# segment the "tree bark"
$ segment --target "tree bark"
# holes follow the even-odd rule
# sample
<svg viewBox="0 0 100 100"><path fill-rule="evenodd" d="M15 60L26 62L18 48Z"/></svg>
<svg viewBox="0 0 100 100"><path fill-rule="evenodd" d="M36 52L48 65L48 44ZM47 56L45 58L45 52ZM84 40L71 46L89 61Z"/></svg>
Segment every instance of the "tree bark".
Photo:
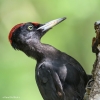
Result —
<svg viewBox="0 0 100 100"><path fill-rule="evenodd" d="M96 21L98 22L95 22L94 26L96 35L97 36L93 38L92 43L92 52L96 54L96 59L94 63L92 73L92 77L93 81L91 81L91 82L87 84L85 96L84 95L84 100L100 100L100 21Z"/></svg>

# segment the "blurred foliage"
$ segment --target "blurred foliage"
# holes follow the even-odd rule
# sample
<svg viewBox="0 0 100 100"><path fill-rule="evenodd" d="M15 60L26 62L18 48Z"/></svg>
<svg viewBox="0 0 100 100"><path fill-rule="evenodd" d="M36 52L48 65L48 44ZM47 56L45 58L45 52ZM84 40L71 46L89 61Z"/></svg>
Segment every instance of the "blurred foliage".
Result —
<svg viewBox="0 0 100 100"><path fill-rule="evenodd" d="M93 63L94 63L95 57L91 50L91 43L92 39L95 35L93 25L95 21L99 20L100 16L99 10L100 6L100 0L94 0L90 1L86 0L75 0L77 1L71 0L0 0L0 75L0 100L4 100L7 96L11 98L7 98L8 99L11 100L21 99L19 100L42 100L42 98L38 90L35 80L35 69L36 61L33 59L29 58L23 53L19 51L15 51L11 46L8 40L8 35L11 28L15 25L22 22L37 22L44 23L57 18L63 17L67 16L67 20L66 20L55 27L51 30L42 38L42 42L45 43L50 44L62 51L72 56L79 61L88 74L92 73L91 72ZM14 96L17 98L12 98L9 96Z"/></svg>

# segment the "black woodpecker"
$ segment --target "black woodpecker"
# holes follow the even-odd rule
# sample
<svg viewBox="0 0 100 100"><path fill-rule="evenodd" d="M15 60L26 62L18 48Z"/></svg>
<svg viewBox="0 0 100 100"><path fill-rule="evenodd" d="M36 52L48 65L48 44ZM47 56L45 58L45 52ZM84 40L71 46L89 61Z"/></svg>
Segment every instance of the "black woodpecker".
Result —
<svg viewBox="0 0 100 100"><path fill-rule="evenodd" d="M35 59L36 59L37 63L36 65L35 76L38 88L44 100L82 100L84 96L85 90L86 85L90 77L90 76L86 74L86 73L78 61L77 61L72 57L50 45L41 43L40 41L43 35L54 26L61 22L65 20L67 18L63 17L65 18L60 18L56 19L44 24L34 23L33 22L23 23L18 24L12 28L10 32L8 37L11 44L13 48L19 50L23 51L26 55Z"/></svg>

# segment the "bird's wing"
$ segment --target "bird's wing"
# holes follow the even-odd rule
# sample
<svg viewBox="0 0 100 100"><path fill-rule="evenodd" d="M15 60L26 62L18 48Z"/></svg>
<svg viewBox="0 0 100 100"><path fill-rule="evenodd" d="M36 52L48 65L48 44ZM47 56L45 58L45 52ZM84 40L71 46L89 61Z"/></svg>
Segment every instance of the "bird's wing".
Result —
<svg viewBox="0 0 100 100"><path fill-rule="evenodd" d="M65 78L64 87L63 86L65 95L68 95L70 97L72 94L72 97L76 99L76 98L80 100L83 98L85 92L85 88L87 81L87 77L84 76L86 75L81 73L82 70L81 70L77 68L77 63L75 66L73 63L69 62L66 64L67 71L66 80ZM80 65L79 67L81 67Z"/></svg>
<svg viewBox="0 0 100 100"><path fill-rule="evenodd" d="M74 57L69 56L69 63L74 67L80 72L83 74L85 74L85 72L83 68L79 62L73 58Z"/></svg>
<svg viewBox="0 0 100 100"><path fill-rule="evenodd" d="M39 71L35 71L37 72L36 78L37 84L39 88L40 92L44 99L45 100L64 100L64 95L63 88L61 82L57 73L49 67L44 65L44 64L40 66L38 70ZM50 98L52 99L47 99Z"/></svg>

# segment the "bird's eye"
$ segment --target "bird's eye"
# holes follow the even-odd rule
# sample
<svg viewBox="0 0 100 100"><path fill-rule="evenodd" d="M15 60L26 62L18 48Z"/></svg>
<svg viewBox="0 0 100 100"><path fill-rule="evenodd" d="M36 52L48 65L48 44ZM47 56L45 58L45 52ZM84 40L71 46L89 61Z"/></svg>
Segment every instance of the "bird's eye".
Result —
<svg viewBox="0 0 100 100"><path fill-rule="evenodd" d="M28 30L33 30L33 26L29 25L31 26L28 26Z"/></svg>

